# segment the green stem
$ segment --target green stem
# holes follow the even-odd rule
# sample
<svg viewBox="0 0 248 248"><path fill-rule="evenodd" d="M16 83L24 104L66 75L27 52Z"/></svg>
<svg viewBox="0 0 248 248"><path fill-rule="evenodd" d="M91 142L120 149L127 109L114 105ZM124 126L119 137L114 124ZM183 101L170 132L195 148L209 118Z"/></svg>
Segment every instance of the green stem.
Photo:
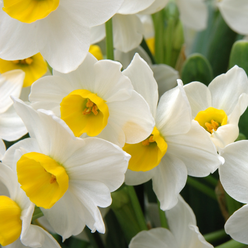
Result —
<svg viewBox="0 0 248 248"><path fill-rule="evenodd" d="M99 235L96 231L96 233L91 233L90 229L86 227L85 228L84 230L93 248L105 248Z"/></svg>
<svg viewBox="0 0 248 248"><path fill-rule="evenodd" d="M128 191L128 192L135 214L136 217L138 222L141 229L142 230L148 230L144 216L141 208L135 191L133 186L126 186Z"/></svg>
<svg viewBox="0 0 248 248"><path fill-rule="evenodd" d="M106 40L106 51L107 59L115 60L114 59L114 55L113 38L113 32L112 19L109 19L105 24Z"/></svg>
<svg viewBox="0 0 248 248"><path fill-rule="evenodd" d="M214 187L216 187L218 183L218 180L211 175L208 176L203 178L203 180L204 180L210 184Z"/></svg>
<svg viewBox="0 0 248 248"><path fill-rule="evenodd" d="M213 190L207 186L194 179L190 177L188 177L187 181L187 185L188 184L198 190L204 193L212 198L212 199L217 200L214 190Z"/></svg>
<svg viewBox="0 0 248 248"><path fill-rule="evenodd" d="M162 209L161 211L160 204L160 202L158 201L159 216L160 217L161 227L163 227L167 229L169 229L169 228L166 217L165 213Z"/></svg>
<svg viewBox="0 0 248 248"><path fill-rule="evenodd" d="M216 232L209 233L205 235L204 236L205 240L210 243L212 243L222 239L223 238L227 237L227 236L226 232L222 229L223 230L214 231Z"/></svg>
<svg viewBox="0 0 248 248"><path fill-rule="evenodd" d="M246 245L238 242L234 240L231 240L227 242L215 247L216 248L239 248L246 247Z"/></svg>
<svg viewBox="0 0 248 248"><path fill-rule="evenodd" d="M238 202L235 200L230 196L226 193L225 192L225 197L228 211L229 215L231 215L237 210L242 207L243 204L239 202Z"/></svg>
<svg viewBox="0 0 248 248"><path fill-rule="evenodd" d="M155 59L158 64L163 63L164 59L164 11L162 8L162 10L152 15L153 19L155 34Z"/></svg>
<svg viewBox="0 0 248 248"><path fill-rule="evenodd" d="M33 221L43 216L43 212L41 211L39 207L35 206L35 209L32 217L32 221Z"/></svg>

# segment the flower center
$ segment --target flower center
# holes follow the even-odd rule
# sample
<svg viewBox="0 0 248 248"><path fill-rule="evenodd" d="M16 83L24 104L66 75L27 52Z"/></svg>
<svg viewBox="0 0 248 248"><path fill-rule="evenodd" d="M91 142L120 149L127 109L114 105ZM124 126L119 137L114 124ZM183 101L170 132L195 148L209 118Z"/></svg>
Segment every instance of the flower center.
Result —
<svg viewBox="0 0 248 248"><path fill-rule="evenodd" d="M148 171L156 167L160 162L162 158L165 154L167 150L168 145L164 139L160 134L157 128L155 126L152 133L147 139L139 143L135 144L125 144L124 148L122 149L131 155L131 159L130 159L128 168L133 171Z"/></svg>
<svg viewBox="0 0 248 248"><path fill-rule="evenodd" d="M59 5L60 0L3 0L3 4L4 4L3 10L11 17L25 23L31 23L44 18L48 16L52 11L56 10Z"/></svg>
<svg viewBox="0 0 248 248"><path fill-rule="evenodd" d="M53 159L46 155L40 153L34 152L24 154L17 163L17 172L18 180L21 185L21 188L25 191L27 195L33 203L35 203L38 207L42 207L47 209L52 207L64 194L67 191L69 183L69 178L63 166L62 166Z"/></svg>
<svg viewBox="0 0 248 248"><path fill-rule="evenodd" d="M212 107L210 107L203 111L201 111L196 115L195 120L207 131L212 134L215 130L216 132L218 128L220 126L226 125L227 124L227 120L228 118L224 110L220 110Z"/></svg>
<svg viewBox="0 0 248 248"><path fill-rule="evenodd" d="M15 64L26 65L31 65L33 63L33 59L34 58L30 57L22 60L15 60L11 62Z"/></svg>
<svg viewBox="0 0 248 248"><path fill-rule="evenodd" d="M108 122L109 112L108 107L104 100L95 94L87 90L81 89L72 92L64 98L60 104L61 117L71 129L73 131L74 135L78 137L85 133L90 136L96 136L104 129Z"/></svg>
<svg viewBox="0 0 248 248"><path fill-rule="evenodd" d="M23 84L23 87L27 87L31 86L33 82L40 78L42 76L47 72L47 64L40 53L36 54L31 57L20 60L9 61L1 59L0 60L0 73L4 73L11 70L20 69L24 71L25 72L25 76Z"/></svg>
<svg viewBox="0 0 248 248"><path fill-rule="evenodd" d="M0 198L0 245L5 246L6 246L12 243L18 239L21 233L22 227L22 222L20 218L21 216L21 210L17 203L8 197L6 196L1 195Z"/></svg>

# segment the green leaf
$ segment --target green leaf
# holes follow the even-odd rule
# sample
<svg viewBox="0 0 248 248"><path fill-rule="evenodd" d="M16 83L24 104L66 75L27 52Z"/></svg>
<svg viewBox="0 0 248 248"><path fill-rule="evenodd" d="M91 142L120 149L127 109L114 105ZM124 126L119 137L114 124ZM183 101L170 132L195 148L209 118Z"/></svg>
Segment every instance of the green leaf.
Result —
<svg viewBox="0 0 248 248"><path fill-rule="evenodd" d="M208 61L203 55L197 53L189 56L185 62L182 69L181 76L183 83L185 84L189 83L193 81L199 81L207 85L212 81L213 77L212 69Z"/></svg>

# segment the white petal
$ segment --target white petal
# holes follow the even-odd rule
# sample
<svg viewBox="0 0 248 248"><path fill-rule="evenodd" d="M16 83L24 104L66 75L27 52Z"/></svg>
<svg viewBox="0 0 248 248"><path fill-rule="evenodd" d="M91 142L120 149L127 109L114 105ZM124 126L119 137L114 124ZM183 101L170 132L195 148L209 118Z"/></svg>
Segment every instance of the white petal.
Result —
<svg viewBox="0 0 248 248"><path fill-rule="evenodd" d="M190 225L189 228L191 229L192 235L191 233L192 237L192 239L191 237L190 243L188 247L197 248L213 248L213 246L205 240L203 236L199 231L198 227L194 225ZM184 248L185 247L183 243L181 247L182 248Z"/></svg>
<svg viewBox="0 0 248 248"><path fill-rule="evenodd" d="M190 83L185 85L184 88L185 91L187 96L192 110L192 115L194 119L198 112L202 111L212 106L211 99L211 94L207 86L199 82L192 82Z"/></svg>
<svg viewBox="0 0 248 248"><path fill-rule="evenodd" d="M25 235L22 235L21 240L22 243L29 247L38 247L45 248L49 247L54 248L60 248L60 246L57 242L53 237L52 235L47 232L42 228L38 226L34 225L30 225L28 230L26 231Z"/></svg>
<svg viewBox="0 0 248 248"><path fill-rule="evenodd" d="M188 27L198 31L201 30L205 29L207 25L207 21L208 15L207 5L204 0L186 0L188 1L182 0L177 0L178 8L179 8L180 16L181 19L183 24Z"/></svg>
<svg viewBox="0 0 248 248"><path fill-rule="evenodd" d="M155 0L134 0L136 1L130 0L125 0L122 5L118 11L119 14L134 14L145 9L151 5Z"/></svg>
<svg viewBox="0 0 248 248"><path fill-rule="evenodd" d="M239 141L231 144L227 146L224 150L223 156L225 160L224 164L220 166L219 170L220 178L222 184L227 193L236 200L244 203L248 203L248 197L246 193L248 188L248 179L247 181L248 173L248 163L247 159L248 153L247 149L248 141Z"/></svg>
<svg viewBox="0 0 248 248"><path fill-rule="evenodd" d="M129 159L130 159L130 155L126 153L121 149L111 143L101 139L95 138L85 138L84 140L80 139L77 139L78 144L74 146L74 150L63 163L66 168L71 180L75 183L90 183L94 182L96 184L94 188L96 187L98 182L106 185L110 192L114 191L121 186L124 180L124 173L126 172ZM98 192L100 192L102 186L99 184Z"/></svg>
<svg viewBox="0 0 248 248"><path fill-rule="evenodd" d="M125 175L125 183L128 185L138 185L146 182L150 180L154 175L155 172L156 174L156 170L155 168L151 170L146 172L138 171L140 172L132 171L128 169Z"/></svg>
<svg viewBox="0 0 248 248"><path fill-rule="evenodd" d="M158 85L159 97L160 97L167 91L177 86L177 79L181 78L180 77L178 71L167 65L163 64L160 64L156 65L151 65L151 69L153 70L154 76Z"/></svg>
<svg viewBox="0 0 248 248"><path fill-rule="evenodd" d="M157 197L160 202L160 207L163 211L171 208L176 205L178 199L178 195L185 185L187 177L187 170L183 162L179 159L169 154L165 154L160 163L155 169L154 175L152 179L153 187L155 193Z"/></svg>
<svg viewBox="0 0 248 248"><path fill-rule="evenodd" d="M151 133L154 127L154 120L150 111L150 109L143 97L133 90L131 93L131 97L125 101L113 102L108 104L110 113L110 115L115 116L115 124L119 125L125 133L126 137L126 142L131 144L138 143L142 141L148 137ZM122 143L121 146L125 146Z"/></svg>
<svg viewBox="0 0 248 248"><path fill-rule="evenodd" d="M4 156L6 149L5 144L1 138L0 140L0 159L1 161L3 156Z"/></svg>
<svg viewBox="0 0 248 248"><path fill-rule="evenodd" d="M178 198L178 203L172 209L165 211L169 226L169 228L177 240L179 244L179 247L192 247L189 245L191 242L192 236L192 232L189 228L190 223L191 224L196 225L196 219L194 214L192 210L189 206L184 200L180 195Z"/></svg>
<svg viewBox="0 0 248 248"><path fill-rule="evenodd" d="M74 12L69 12L66 7L61 4L56 11L55 11L46 18L42 20L42 24L40 28L40 32L46 34L47 42L39 49L42 55L54 69L62 72L67 73L71 71L76 69L82 62L86 56L90 45L90 31L89 27L82 26L82 24L78 21L77 17Z"/></svg>
<svg viewBox="0 0 248 248"><path fill-rule="evenodd" d="M181 81L177 87L170 90L164 93L160 99L156 115L156 126L160 132L165 138L170 135L174 135L186 133L188 132L191 126L191 120L192 118L191 113L191 109L186 95L182 86Z"/></svg>
<svg viewBox="0 0 248 248"><path fill-rule="evenodd" d="M13 102L10 97L10 95L11 95L18 98L20 95L22 87L25 74L22 70L11 70L11 71L1 74L0 79L0 97L1 101L0 106L0 113L4 113L13 103Z"/></svg>
<svg viewBox="0 0 248 248"><path fill-rule="evenodd" d="M41 78L31 85L31 92L29 96L29 100L31 101L31 105L36 109L44 109L53 111L57 116L60 116L60 104L63 98L73 91L74 89L70 83L65 79L61 77L57 76L49 76Z"/></svg>
<svg viewBox="0 0 248 248"><path fill-rule="evenodd" d="M247 76L244 70L237 66L233 66L226 74L222 74L217 77L210 83L209 88L210 91L212 96L212 106L218 109L221 109L225 111L227 115L230 115L234 109L238 102L239 98L242 93L248 93L248 81Z"/></svg>
<svg viewBox="0 0 248 248"><path fill-rule="evenodd" d="M0 137L5 140L9 141L13 141L18 139L20 138L27 133L27 130L22 120L18 115L15 110L13 106L11 106L5 113L1 114L0 115Z"/></svg>
<svg viewBox="0 0 248 248"><path fill-rule="evenodd" d="M31 56L39 52L40 39L43 40L39 35L39 26L36 22L31 24L23 23L17 20L12 18L6 13L2 9L2 3L0 6L0 24L1 22L0 31L1 35L0 44L0 56L2 59L9 60L23 59Z"/></svg>
<svg viewBox="0 0 248 248"><path fill-rule="evenodd" d="M48 209L41 209L50 224L55 231L57 233L62 236L64 240L71 236L72 235L76 235L80 233L83 229L86 223L82 221L82 216L84 213L81 208L81 204L77 198L68 190L67 191L59 201L55 203L52 208Z"/></svg>
<svg viewBox="0 0 248 248"><path fill-rule="evenodd" d="M116 56L114 56L117 61L120 61L123 66L123 69L127 68L133 58L135 54L136 53L137 53L149 64L151 64L151 61L149 57L145 51L141 46L138 46L138 47L126 53L120 51L116 49L115 48L114 55Z"/></svg>
<svg viewBox="0 0 248 248"><path fill-rule="evenodd" d="M247 220L248 212L248 206L247 204L235 212L229 218L226 223L224 227L227 234L228 234L235 240L242 243L248 244L248 224L247 226L248 218Z"/></svg>
<svg viewBox="0 0 248 248"><path fill-rule="evenodd" d="M8 149L5 153L4 158L3 156L2 162L11 167L12 169L12 170L16 171L16 164L17 162L23 154L30 152L40 152L40 150L36 140L31 138L27 138L20 141L19 141L10 147Z"/></svg>
<svg viewBox="0 0 248 248"><path fill-rule="evenodd" d="M213 247L209 243L208 244L200 233L197 226L196 225L196 221L195 216L191 208L190 207L184 200L180 195L176 206L171 209L166 211L166 216L168 221L169 227L170 230L175 237L179 245L178 247L181 248L190 247L194 248Z"/></svg>
<svg viewBox="0 0 248 248"><path fill-rule="evenodd" d="M143 11L140 12L140 14L152 14L159 11L160 10L166 6L169 1L170 0L155 0L153 4L149 7Z"/></svg>
<svg viewBox="0 0 248 248"><path fill-rule="evenodd" d="M95 44L95 43L99 42L104 39L105 35L105 25L103 24L101 25L92 27L90 30L90 44Z"/></svg>
<svg viewBox="0 0 248 248"><path fill-rule="evenodd" d="M186 134L171 136L167 136L168 149L167 152L179 158L183 161L187 168L189 175L201 177L206 176L214 172L218 168L221 163L218 157L217 151L210 138L208 134L196 121L192 121L192 125L190 131Z"/></svg>
<svg viewBox="0 0 248 248"><path fill-rule="evenodd" d="M113 18L113 31L114 47L119 50L124 52L128 52L135 48L141 43L143 35L143 27L141 22L139 18L135 15L124 15L116 14Z"/></svg>
<svg viewBox="0 0 248 248"><path fill-rule="evenodd" d="M237 124L236 123L234 124L229 124L221 126L218 129L212 133L211 138L213 142L217 148L223 148L227 145L235 141L237 138L239 134L239 129Z"/></svg>
<svg viewBox="0 0 248 248"><path fill-rule="evenodd" d="M158 86L153 76L153 73L151 69L145 61L137 54L136 53L133 59L127 69L123 71L123 74L129 77L133 85L135 90L144 97L144 98L147 102L151 110L153 117L155 117L157 105L158 97Z"/></svg>
<svg viewBox="0 0 248 248"><path fill-rule="evenodd" d="M92 1L84 0L73 0L75 1L60 0L61 4L60 4L63 8L67 10L66 16L68 19L72 17L73 18L77 19L77 22L84 26L91 27L103 24L108 20L116 13L123 3L125 1L121 0L105 0L107 1L97 0ZM75 17L72 16L74 15Z"/></svg>
<svg viewBox="0 0 248 248"><path fill-rule="evenodd" d="M247 14L248 10L248 5L246 0L238 0L234 1L230 0L224 0L220 2L219 1L218 6L222 15L224 19L231 28L235 31L241 34L248 34L248 25L247 27L248 18Z"/></svg>
<svg viewBox="0 0 248 248"><path fill-rule="evenodd" d="M177 240L175 238L171 233L170 231L164 228L155 228L148 231L143 231L139 233L132 239L130 243L129 248L149 248L153 247L160 248L178 248Z"/></svg>

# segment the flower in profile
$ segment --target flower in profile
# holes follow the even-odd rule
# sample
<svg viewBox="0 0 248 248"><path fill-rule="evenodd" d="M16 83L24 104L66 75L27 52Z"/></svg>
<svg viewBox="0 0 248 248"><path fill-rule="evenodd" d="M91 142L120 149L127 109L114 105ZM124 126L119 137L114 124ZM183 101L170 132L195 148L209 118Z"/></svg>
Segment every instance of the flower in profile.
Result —
<svg viewBox="0 0 248 248"><path fill-rule="evenodd" d="M19 97L21 93L24 77L25 75L23 71L19 70L13 70L8 72L7 72L0 75L0 132L0 138L8 141L12 141L16 140L20 138L27 133L26 128L21 119L17 114L13 106L13 102L10 97L11 96Z"/></svg>
<svg viewBox="0 0 248 248"><path fill-rule="evenodd" d="M148 65L136 54L130 65L123 73L130 78L134 86L135 90L141 94L149 104L151 112L155 120L155 127L148 137L141 142L134 144L127 144L122 148L131 155L125 182L130 185L135 185L140 184L152 179L153 188L160 202L160 207L164 210L172 208L177 202L177 196L184 186L188 175L200 177L205 176L215 171L218 167L220 163L216 150L209 137L203 129L194 120L192 122L190 106L183 88L181 81L178 81L178 86L165 92L162 96L157 107L158 95L157 84Z"/></svg>
<svg viewBox="0 0 248 248"><path fill-rule="evenodd" d="M223 148L228 144L235 141L238 136L239 132L238 124L240 116L241 116L247 107L248 103L248 79L244 70L237 66L235 66L226 73L218 76L210 83L208 87L199 82L192 82L184 86L192 111L192 116L207 132L216 146L219 148Z"/></svg>
<svg viewBox="0 0 248 248"><path fill-rule="evenodd" d="M164 228L155 228L148 231L143 231L137 234L131 241L128 248L137 248L142 247L151 248L156 247L161 248L165 247L176 248L213 248L213 246L207 242L199 231L198 227L196 225L196 221L195 216L192 210L182 197L180 197L176 206L169 210L165 211L165 214L168 220L169 230Z"/></svg>
<svg viewBox="0 0 248 248"><path fill-rule="evenodd" d="M31 221L34 210L34 204L30 202L24 191L20 188L17 179L15 171L8 166L4 164L0 163L0 246L3 247L15 248L30 247L43 247L60 248L60 247L56 240L48 233L42 228L31 224Z"/></svg>
<svg viewBox="0 0 248 248"><path fill-rule="evenodd" d="M102 60L98 61L89 53L85 60L77 70L68 74L64 74L54 71L54 75L41 78L32 85L30 97L31 104L37 109L43 109L52 110L55 114L63 119L77 137L87 134L89 136L98 136L114 143L122 147L125 143L134 143L139 142L146 138L151 132L154 126L154 121L150 113L149 107L145 100L134 90L130 81L121 71L121 64L110 60Z"/></svg>
<svg viewBox="0 0 248 248"><path fill-rule="evenodd" d="M69 1L51 0L40 1L32 0L19 1L5 0L0 2L0 31L1 35L0 46L0 58L7 60L22 60L31 57L40 52L44 58L56 70L66 73L76 69L82 62L86 56L90 46L90 28L97 25L103 24L117 12L124 0L118 0L100 1L94 0L90 1L86 0L79 1L73 0Z"/></svg>
<svg viewBox="0 0 248 248"><path fill-rule="evenodd" d="M40 53L39 53L27 58L20 60L7 61L7 60L0 59L0 73L3 73L12 70L16 69L20 69L24 71L25 72L25 76L23 84L23 87L26 87L31 86L32 83L44 75L47 71L47 65Z"/></svg>
<svg viewBox="0 0 248 248"><path fill-rule="evenodd" d="M106 230L98 207L105 208L111 204L111 197L110 193L120 187L124 180L124 176L130 156L122 151L118 146L104 140L96 138L76 138L66 124L56 116L32 109L31 107L16 99L14 104L17 112L20 115L28 130L31 138L26 139L19 142L10 147L6 152L2 160L6 164L12 167L17 173L18 181L28 197L35 205L39 207L49 222L53 229L65 239L73 235L79 234L83 229L87 225L93 232L97 230L103 234Z"/></svg>
<svg viewBox="0 0 248 248"><path fill-rule="evenodd" d="M225 224L225 231L235 240L242 243L248 244L248 228L247 224L248 218L248 199L247 195L248 185L248 162L247 158L248 154L248 140L243 140L232 143L228 145L223 149L221 154L225 160L224 164L220 166L219 170L220 180L225 190L231 197L240 202L245 204L245 205L233 213L229 218Z"/></svg>

